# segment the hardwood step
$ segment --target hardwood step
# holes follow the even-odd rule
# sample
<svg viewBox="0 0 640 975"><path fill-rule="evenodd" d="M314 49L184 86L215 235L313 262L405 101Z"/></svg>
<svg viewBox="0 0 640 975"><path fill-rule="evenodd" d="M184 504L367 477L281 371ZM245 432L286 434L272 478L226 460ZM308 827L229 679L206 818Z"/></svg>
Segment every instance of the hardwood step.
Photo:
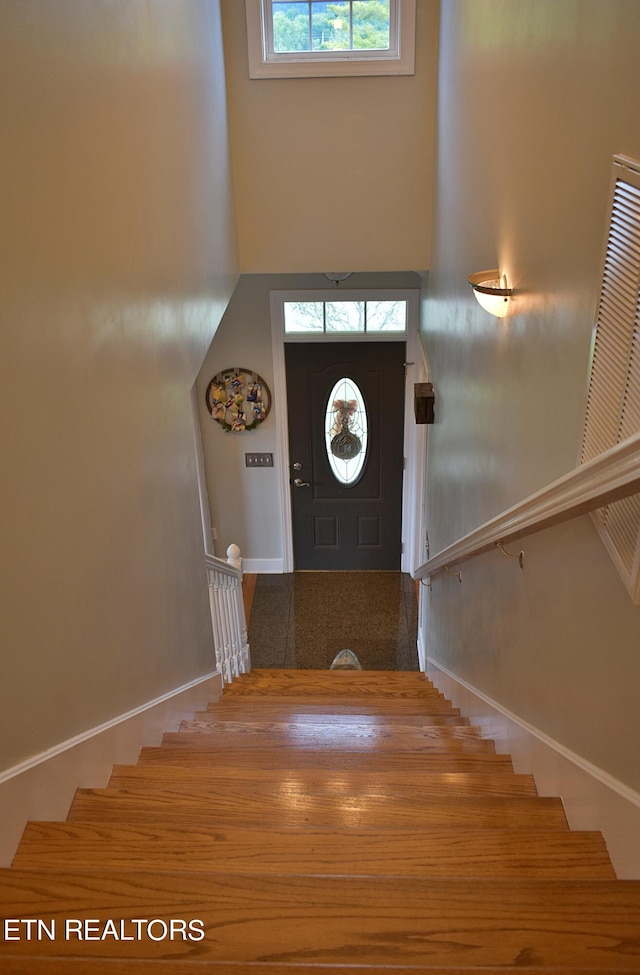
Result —
<svg viewBox="0 0 640 975"><path fill-rule="evenodd" d="M347 828L408 827L437 828L467 827L497 829L568 829L562 802L559 798L536 797L458 797L427 800L406 796L391 797L378 795L348 796L338 802L333 796L304 794L280 796L276 791L256 796L240 789L225 788L217 794L188 793L178 787L162 790L78 789L69 811L68 822L97 821L126 823L155 822L192 829L200 825L214 827L221 824L302 827Z"/></svg>
<svg viewBox="0 0 640 975"><path fill-rule="evenodd" d="M230 766L214 768L165 766L158 763L138 766L114 766L108 785L109 788L131 789L166 789L167 785L203 794L217 792L231 784L233 788L244 787L255 795L265 790L276 791L280 794L325 794L337 797L362 794L408 795L425 798L460 796L507 795L536 796L537 792L533 776L524 774L486 773L415 773L408 777L405 773L392 770L381 772L368 772L357 770L346 772L334 772L318 769L247 769Z"/></svg>
<svg viewBox="0 0 640 975"><path fill-rule="evenodd" d="M447 728L428 729L430 733L408 731L404 734L391 731L357 734L328 724L324 726L315 726L315 733L311 735L294 731L271 732L264 730L253 731L247 724L245 732L220 730L211 732L208 728L198 727L163 734L162 745L172 748L186 748L203 751L216 750L225 751L275 749L302 750L342 752L373 752L380 754L389 751L416 754L433 752L451 754L490 754L495 752L494 742L471 734L456 736Z"/></svg>
<svg viewBox="0 0 640 975"><path fill-rule="evenodd" d="M408 717L461 719L460 711L441 699L401 699L394 698L378 699L361 699L353 698L349 701L333 701L325 696L314 698L303 695L296 700L289 697L281 699L265 696L254 698L240 696L233 698L224 695L219 701L208 704L208 711L225 716L241 711L243 715L264 716L265 720L272 720L271 715L280 711L324 715L336 715L349 716L362 715L375 716L399 720Z"/></svg>
<svg viewBox="0 0 640 975"><path fill-rule="evenodd" d="M247 695L256 696L269 695L287 698L291 696L323 696L340 700L346 697L417 699L443 699L443 695L420 672L369 671L277 670L254 670L247 674L242 675L225 688L223 699Z"/></svg>
<svg viewBox="0 0 640 975"><path fill-rule="evenodd" d="M352 770L373 771L397 770L410 774L425 772L471 772L475 771L496 772L500 771L513 772L510 755L486 753L472 754L425 752L406 754L399 752L384 752L377 753L303 749L289 750L278 748L273 749L239 750L228 753L223 750L203 750L186 747L161 745L157 747L148 746L140 749L139 764L161 763L171 765L210 768L233 765L246 768L293 769L312 768L340 771Z"/></svg>
<svg viewBox="0 0 640 975"><path fill-rule="evenodd" d="M29 822L12 865L24 869L88 868L269 873L281 874L383 876L514 877L615 879L614 874L601 833L592 832L459 829L376 829L366 830L338 828L334 830L240 827L235 825L194 829L143 824Z"/></svg>
<svg viewBox="0 0 640 975"><path fill-rule="evenodd" d="M285 737L293 742L298 738L343 739L366 739L410 741L416 738L451 739L481 739L481 729L476 726L446 726L421 724L414 719L413 723L394 723L380 719L373 722L366 717L358 716L348 718L335 716L330 720L299 720L283 721L261 720L257 718L241 720L218 720L211 717L181 721L179 731L215 734L266 734Z"/></svg>
<svg viewBox="0 0 640 975"><path fill-rule="evenodd" d="M192 958L172 960L158 959L152 960L118 959L116 973L113 959L86 959L79 957L47 958L30 956L28 962L28 975L378 975L390 971L389 964L360 966L324 964L320 967L314 964L264 963L252 963L239 966L233 962L201 961ZM528 975L601 975L615 970L564 964L561 971L554 965L550 967L528 966L524 970L521 965L464 967L421 964L419 967L402 965L401 969L394 966L393 971L399 975L523 975L523 970ZM3 958L2 975L26 975L24 957Z"/></svg>
<svg viewBox="0 0 640 975"><path fill-rule="evenodd" d="M268 687L262 691L252 689L245 694L238 693L235 697L224 696L216 705L227 709L240 702L245 707L249 701L257 714L262 707L271 706L276 703L291 706L331 706L332 710L337 705L348 709L350 713L357 713L360 708L368 709L374 709L378 712L425 714L451 716L459 715L459 710L453 707L450 701L438 695L433 694L399 697L390 695L373 694L369 696L347 688L340 694L335 694L329 689L325 692L317 688L306 693L292 688L288 691L271 693Z"/></svg>
<svg viewBox="0 0 640 975"><path fill-rule="evenodd" d="M0 945L1 955L24 959L34 954L63 957L175 959L197 958L199 962L273 963L329 965L424 966L432 968L486 966L580 966L600 972L639 970L640 964L640 881L532 880L353 878L75 870L52 872L7 869L0 871L0 912L9 917L54 919L62 931L65 918L93 919L97 934L108 920L122 918L131 933L131 917L159 921L197 919L203 922L204 938L200 942L152 939L79 941L61 936L34 944L26 939ZM162 933L160 923L155 923L156 936ZM34 970L27 961L24 972Z"/></svg>
<svg viewBox="0 0 640 975"><path fill-rule="evenodd" d="M422 671L356 670L300 669L274 668L253 668L249 673L243 674L226 687L225 691L244 685L269 684L276 686L301 684L305 686L312 682L334 686L336 682L355 684L368 684L375 682L402 687L426 686L434 689L433 684Z"/></svg>
<svg viewBox="0 0 640 975"><path fill-rule="evenodd" d="M251 704L239 700L235 702L228 701L224 704L210 704L208 710L194 713L194 721L236 721L257 720L282 723L311 724L327 721L365 721L373 727L379 724L427 727L443 726L466 727L470 726L470 720L457 714L442 714L414 713L404 710L391 712L387 706L380 710L364 705L353 708L343 705L296 706L263 701L257 708Z"/></svg>

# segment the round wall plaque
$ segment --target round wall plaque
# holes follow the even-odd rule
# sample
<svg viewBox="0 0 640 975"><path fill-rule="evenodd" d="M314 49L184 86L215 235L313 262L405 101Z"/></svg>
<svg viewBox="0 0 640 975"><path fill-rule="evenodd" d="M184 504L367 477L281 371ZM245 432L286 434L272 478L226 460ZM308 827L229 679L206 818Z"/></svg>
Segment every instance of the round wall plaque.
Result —
<svg viewBox="0 0 640 975"><path fill-rule="evenodd" d="M256 429L268 414L271 403L270 392L264 380L256 373L251 370L237 367L221 370L211 379L206 391L206 404L211 415L227 432L243 432Z"/></svg>

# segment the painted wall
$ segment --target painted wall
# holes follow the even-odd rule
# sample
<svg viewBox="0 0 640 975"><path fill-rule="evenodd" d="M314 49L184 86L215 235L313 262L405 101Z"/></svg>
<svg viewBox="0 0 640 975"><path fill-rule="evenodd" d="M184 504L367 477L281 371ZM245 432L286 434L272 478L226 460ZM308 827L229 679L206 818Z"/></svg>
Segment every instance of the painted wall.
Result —
<svg viewBox="0 0 640 975"><path fill-rule="evenodd" d="M228 154L222 41L218 0L55 0L0 4L0 117L3 123L0 181L2 200L0 371L2 442L2 565L0 629L0 770L214 670L198 504L189 391L237 278Z"/></svg>
<svg viewBox="0 0 640 975"><path fill-rule="evenodd" d="M202 366L197 381L198 401L212 524L218 533L214 551L220 557L226 557L226 548L232 543L239 545L245 559L251 560L250 571L275 572L282 571L283 547L283 530L280 504L278 466L284 461L278 451L275 407L256 430L242 433L228 433L210 416L206 404L206 388L215 374L229 367L242 366L260 374L274 394L274 384L270 300L271 290L321 289L333 287L322 274L306 274L266 275L242 275ZM348 281L349 288L419 288L421 278L413 272L389 272L391 273L355 274ZM271 452L274 456L274 468L247 469L244 452Z"/></svg>
<svg viewBox="0 0 640 975"><path fill-rule="evenodd" d="M250 80L248 74L245 4L239 0L222 0L223 13L241 266L244 272L314 272L321 270L381 271L428 267L436 71L437 0L418 0L415 76L403 77Z"/></svg>
<svg viewBox="0 0 640 975"><path fill-rule="evenodd" d="M640 6L627 0L535 0L443 0L441 17L436 204L432 266L423 306L423 336L437 393L438 412L429 440L428 521L432 553L575 466L583 418L589 350L613 153L640 157L636 98L640 79ZM454 577L437 580L431 598L430 654L447 668L514 713L634 789L640 790L640 716L635 699L640 680L640 608L632 605L589 520L585 518L525 541L526 570L495 553L463 566L461 586ZM465 280L470 272L499 265L517 292L514 316L500 322L479 308Z"/></svg>

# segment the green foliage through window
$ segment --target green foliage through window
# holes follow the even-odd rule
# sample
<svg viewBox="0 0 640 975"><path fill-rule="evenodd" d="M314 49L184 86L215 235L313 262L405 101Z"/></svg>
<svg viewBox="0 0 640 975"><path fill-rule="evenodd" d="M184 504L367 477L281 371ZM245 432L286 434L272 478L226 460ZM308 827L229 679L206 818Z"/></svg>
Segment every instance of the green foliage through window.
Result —
<svg viewBox="0 0 640 975"><path fill-rule="evenodd" d="M388 50L390 45L390 0L338 0L331 2L316 0L272 0L274 48L276 53L319 51Z"/></svg>

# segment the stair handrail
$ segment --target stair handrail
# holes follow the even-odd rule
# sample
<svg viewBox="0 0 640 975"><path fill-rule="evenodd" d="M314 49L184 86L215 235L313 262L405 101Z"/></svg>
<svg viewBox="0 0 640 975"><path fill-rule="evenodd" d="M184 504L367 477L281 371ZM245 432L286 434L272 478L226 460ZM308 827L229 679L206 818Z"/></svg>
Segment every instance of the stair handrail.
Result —
<svg viewBox="0 0 640 975"><path fill-rule="evenodd" d="M234 545L227 550L229 557L227 561L208 554L204 557L208 578L209 595L216 664L217 669L221 675L223 684L230 683L240 674L249 672L251 668L250 653L242 588L242 565L239 548Z"/></svg>
<svg viewBox="0 0 640 975"><path fill-rule="evenodd" d="M625 440L564 475L444 548L417 568L413 574L414 578L429 582L437 575L461 563L528 535L533 534L631 495L640 492L640 433Z"/></svg>
<svg viewBox="0 0 640 975"><path fill-rule="evenodd" d="M205 564L208 569L219 572L224 575L237 578L242 580L242 570L227 560L207 554L205 557Z"/></svg>

